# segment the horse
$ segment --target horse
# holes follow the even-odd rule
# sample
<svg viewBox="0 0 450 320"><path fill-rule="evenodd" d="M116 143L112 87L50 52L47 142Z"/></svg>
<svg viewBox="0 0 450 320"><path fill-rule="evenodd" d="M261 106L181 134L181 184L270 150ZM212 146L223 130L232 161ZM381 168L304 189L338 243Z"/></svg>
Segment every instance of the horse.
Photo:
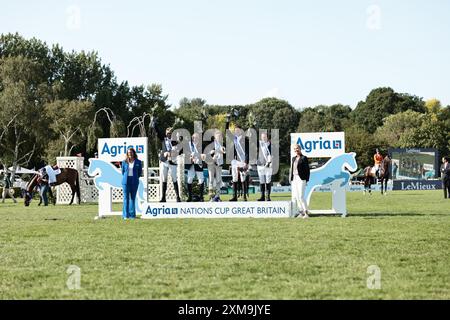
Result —
<svg viewBox="0 0 450 320"><path fill-rule="evenodd" d="M307 184L305 190L305 198L308 204L310 203L310 199L313 192L316 187L337 183L337 187L341 188L345 188L351 178L351 174L348 172L357 171L357 163L355 159L356 154L352 152L350 153L345 153L341 155L335 157L328 161L326 164L319 168L311 170L309 182Z"/></svg>
<svg viewBox="0 0 450 320"><path fill-rule="evenodd" d="M72 193L72 197L69 206L74 202L75 193L77 196L77 203L80 204L80 198L81 200L80 191L80 187L78 171L74 169L70 168L61 168L61 173L56 176L56 182L50 186L55 186L60 185L67 182L70 186ZM25 206L29 206L32 199L33 190L38 184L40 178L40 174L35 174L27 185L25 194L24 198L24 202Z"/></svg>
<svg viewBox="0 0 450 320"><path fill-rule="evenodd" d="M372 179L377 179L376 181L379 180L381 184L381 194L387 195L387 183L389 179L390 172L391 160L389 156L385 156L380 165L379 170L379 179L378 180L377 178L373 172L372 174L372 166L369 166L364 169L364 195L367 191L371 196L371 189ZM384 191L383 193L383 189L384 187Z"/></svg>

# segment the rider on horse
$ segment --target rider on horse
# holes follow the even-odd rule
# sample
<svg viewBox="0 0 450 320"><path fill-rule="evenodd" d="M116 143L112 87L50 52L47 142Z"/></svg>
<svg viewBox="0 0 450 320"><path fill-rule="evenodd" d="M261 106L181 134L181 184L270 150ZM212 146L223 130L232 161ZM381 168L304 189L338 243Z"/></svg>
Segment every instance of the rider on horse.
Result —
<svg viewBox="0 0 450 320"><path fill-rule="evenodd" d="M377 147L376 152L374 155L374 164L375 174L378 179L379 177L380 167L382 160L383 162L383 157L380 153L378 148Z"/></svg>

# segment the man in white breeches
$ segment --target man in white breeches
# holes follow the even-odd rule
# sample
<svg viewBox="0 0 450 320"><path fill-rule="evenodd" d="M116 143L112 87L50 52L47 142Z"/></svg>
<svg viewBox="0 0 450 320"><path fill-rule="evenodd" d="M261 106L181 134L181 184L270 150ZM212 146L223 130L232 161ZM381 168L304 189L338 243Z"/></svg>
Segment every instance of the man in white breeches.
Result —
<svg viewBox="0 0 450 320"><path fill-rule="evenodd" d="M172 128L167 128L165 133L165 137L162 138L162 148L160 154L160 162L162 166L161 175L160 177L162 182L162 196L160 202L166 202L166 195L167 189L168 177L169 171L171 176L174 189L176 194L177 202L181 202L179 191L177 176L177 167L176 158L178 151L178 142L171 139L172 135Z"/></svg>
<svg viewBox="0 0 450 320"><path fill-rule="evenodd" d="M208 182L209 196L211 201L220 201L220 192L222 185L222 168L224 161L225 147L222 146L222 134L218 129L214 135L214 149L210 153L212 161L208 163L208 167L209 183Z"/></svg>
<svg viewBox="0 0 450 320"><path fill-rule="evenodd" d="M188 172L187 177L187 183L188 197L187 202L191 202L193 199L193 183L194 177L197 177L199 187L200 191L200 202L204 202L204 180L203 169L204 165L203 160L205 159L205 155L201 153L202 151L202 147L200 137L198 133L194 133L190 142L189 141L190 153L190 163L185 164L185 168Z"/></svg>
<svg viewBox="0 0 450 320"><path fill-rule="evenodd" d="M261 196L257 201L271 201L270 196L271 190L272 166L271 144L268 140L267 133L263 132L260 136L258 157L257 164L257 168L259 179L261 192ZM265 196L267 191L267 197Z"/></svg>

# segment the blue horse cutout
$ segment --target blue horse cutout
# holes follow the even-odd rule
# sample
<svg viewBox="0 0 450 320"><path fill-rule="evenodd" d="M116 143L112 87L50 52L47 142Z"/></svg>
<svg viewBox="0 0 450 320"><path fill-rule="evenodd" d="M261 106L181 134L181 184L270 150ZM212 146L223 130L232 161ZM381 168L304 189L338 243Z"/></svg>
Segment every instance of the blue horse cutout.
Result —
<svg viewBox="0 0 450 320"><path fill-rule="evenodd" d="M350 171L356 171L357 167L356 158L355 160L356 154L352 152L353 153L345 153L330 159L326 164L319 168L311 170L310 179L306 186L305 193L305 198L308 204L310 203L310 198L315 188L321 186L333 184L340 188L344 188L348 183L350 179L351 175L346 169Z"/></svg>
<svg viewBox="0 0 450 320"><path fill-rule="evenodd" d="M99 192L103 191L106 185L113 188L118 188L122 189L122 175L120 169L116 168L112 163L102 160L98 159L89 159L90 164L88 170L88 176L95 176L94 183ZM142 177L139 181L139 184L137 194L137 200L136 213L142 213L143 208L140 204L145 201L144 194L144 183Z"/></svg>

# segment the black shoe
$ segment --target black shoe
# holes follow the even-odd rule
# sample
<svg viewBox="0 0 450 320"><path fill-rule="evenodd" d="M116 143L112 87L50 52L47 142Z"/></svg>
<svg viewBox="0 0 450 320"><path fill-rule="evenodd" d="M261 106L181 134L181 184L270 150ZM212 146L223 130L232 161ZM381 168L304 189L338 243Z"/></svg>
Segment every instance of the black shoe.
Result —
<svg viewBox="0 0 450 320"><path fill-rule="evenodd" d="M188 183L187 186L188 193L188 197L187 202L192 202L192 195L193 189L193 185Z"/></svg>
<svg viewBox="0 0 450 320"><path fill-rule="evenodd" d="M265 201L265 190L266 192L265 184L260 184L261 197L256 201Z"/></svg>
<svg viewBox="0 0 450 320"><path fill-rule="evenodd" d="M162 203L166 202L166 198L167 186L167 182L163 182L162 185L162 197L160 201L158 202Z"/></svg>
<svg viewBox="0 0 450 320"><path fill-rule="evenodd" d="M176 182L174 182L173 185L175 191L177 202L181 202L181 200L179 192L178 183Z"/></svg>
<svg viewBox="0 0 450 320"><path fill-rule="evenodd" d="M237 188L237 182L233 182L233 197L228 201L235 201L233 202L237 201L238 198L237 193L238 195Z"/></svg>
<svg viewBox="0 0 450 320"><path fill-rule="evenodd" d="M270 194L271 196L271 183L267 183L269 184L266 184L266 189L267 195L266 197L267 201L271 201Z"/></svg>

